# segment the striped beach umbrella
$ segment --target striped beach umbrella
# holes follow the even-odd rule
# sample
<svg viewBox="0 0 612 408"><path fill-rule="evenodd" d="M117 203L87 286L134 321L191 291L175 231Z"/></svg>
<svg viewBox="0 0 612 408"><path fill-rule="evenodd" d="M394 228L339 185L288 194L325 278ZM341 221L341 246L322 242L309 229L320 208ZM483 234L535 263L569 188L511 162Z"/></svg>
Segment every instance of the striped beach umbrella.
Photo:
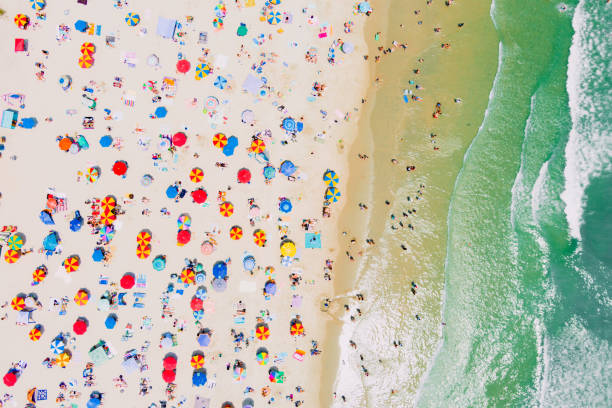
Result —
<svg viewBox="0 0 612 408"><path fill-rule="evenodd" d="M150 256L151 252L151 245L139 245L136 250L136 254L139 259L146 259Z"/></svg>
<svg viewBox="0 0 612 408"><path fill-rule="evenodd" d="M152 236L148 231L144 230L143 230L138 233L138 234L136 239L139 246L145 246L150 244L151 242Z"/></svg>
<svg viewBox="0 0 612 408"><path fill-rule="evenodd" d="M126 15L125 19L126 23L130 26L134 26L138 25L140 21L140 17L139 14L138 14L130 12Z"/></svg>
<svg viewBox="0 0 612 408"><path fill-rule="evenodd" d="M88 292L82 289L78 291L77 292L74 298L74 302L79 306L83 306L87 304L89 300L89 296Z"/></svg>
<svg viewBox="0 0 612 408"><path fill-rule="evenodd" d="M207 64L202 63L196 66L195 75L196 80L202 79L210 74L211 70L210 66Z"/></svg>
<svg viewBox="0 0 612 408"><path fill-rule="evenodd" d="M22 29L25 29L29 24L29 17L25 15L20 13L21 14L17 14L14 18L14 21L17 26Z"/></svg>
<svg viewBox="0 0 612 408"><path fill-rule="evenodd" d="M37 341L41 338L42 334L41 330L37 327L33 327L35 328L31 329L28 335L29 339L33 341Z"/></svg>
<svg viewBox="0 0 612 408"><path fill-rule="evenodd" d="M230 217L234 212L234 207L231 202L226 201L221 204L219 208L220 212L223 217Z"/></svg>
<svg viewBox="0 0 612 408"><path fill-rule="evenodd" d="M100 230L100 237L104 243L108 243L109 242L114 238L115 232L114 227L111 225L104 225Z"/></svg>
<svg viewBox="0 0 612 408"><path fill-rule="evenodd" d="M273 5L277 5L281 4L281 0L269 0L269 3Z"/></svg>
<svg viewBox="0 0 612 408"><path fill-rule="evenodd" d="M116 206L116 200L111 196L107 196L101 200L100 205L103 212L108 212L113 210Z"/></svg>
<svg viewBox="0 0 612 408"><path fill-rule="evenodd" d="M341 195L340 191L335 187L329 187L326 191L325 196L325 200L333 202L337 202L339 198Z"/></svg>
<svg viewBox="0 0 612 408"><path fill-rule="evenodd" d="M199 321L203 319L205 313L203 309L199 309L197 310L193 310L193 314L194 320Z"/></svg>
<svg viewBox="0 0 612 408"><path fill-rule="evenodd" d="M261 153L265 150L266 146L264 141L260 139L254 139L251 144L250 149L252 152L257 154Z"/></svg>
<svg viewBox="0 0 612 408"><path fill-rule="evenodd" d="M116 215L112 212L105 212L100 215L100 221L105 225L111 225L116 219Z"/></svg>
<svg viewBox="0 0 612 408"><path fill-rule="evenodd" d="M17 251L21 249L23 247L24 243L22 237L19 235L14 234L10 236L6 242L8 247L13 250Z"/></svg>
<svg viewBox="0 0 612 408"><path fill-rule="evenodd" d="M239 240L241 239L243 235L243 231L241 227L239 226L233 226L230 230L230 238L233 240Z"/></svg>
<svg viewBox="0 0 612 408"><path fill-rule="evenodd" d="M51 342L50 348L54 355L59 355L64 352L65 348L65 344L63 340L57 338Z"/></svg>
<svg viewBox="0 0 612 408"><path fill-rule="evenodd" d="M46 268L41 266L35 269L32 275L32 278L35 283L39 283L43 281L46 277L47 276L47 272Z"/></svg>
<svg viewBox="0 0 612 408"><path fill-rule="evenodd" d="M12 299L11 304L11 308L16 311L20 311L24 309L25 307L25 301L24 297L20 296L17 296Z"/></svg>
<svg viewBox="0 0 612 408"><path fill-rule="evenodd" d="M255 244L260 247L264 247L267 241L266 234L263 230L259 229L253 233L254 239Z"/></svg>
<svg viewBox="0 0 612 408"><path fill-rule="evenodd" d="M92 183L96 182L99 178L99 170L95 167L90 167L86 172L85 177L88 182Z"/></svg>
<svg viewBox="0 0 612 408"><path fill-rule="evenodd" d="M228 141L227 136L222 133L218 133L213 136L213 145L218 148L222 149L223 148L227 145Z"/></svg>
<svg viewBox="0 0 612 408"><path fill-rule="evenodd" d="M339 180L339 178L335 171L331 170L327 170L324 174L323 179L324 181L328 187L334 187L338 184Z"/></svg>
<svg viewBox="0 0 612 408"><path fill-rule="evenodd" d="M272 11L274 12L270 12L267 17L267 22L272 25L275 25L281 22L281 14L280 12L276 12Z"/></svg>
<svg viewBox="0 0 612 408"><path fill-rule="evenodd" d="M205 359L204 361L204 356L199 354L195 354L197 355L192 356L190 363L192 368L197 369L199 369L203 367L204 365Z"/></svg>
<svg viewBox="0 0 612 408"><path fill-rule="evenodd" d="M195 274L193 270L189 268L187 268L182 271L180 276L181 280L184 284L190 285L194 283L195 283Z"/></svg>
<svg viewBox="0 0 612 408"><path fill-rule="evenodd" d="M217 77L214 82L214 86L222 90L227 86L227 79L222 76L217 76Z"/></svg>
<svg viewBox="0 0 612 408"><path fill-rule="evenodd" d="M179 216L177 220L177 226L179 230L183 230L188 229L191 227L191 220L190 216L184 214L184 215Z"/></svg>
<svg viewBox="0 0 612 408"><path fill-rule="evenodd" d="M269 359L269 355L268 353L264 351L260 351L256 356L257 362L261 365L265 365L268 363Z"/></svg>
<svg viewBox="0 0 612 408"><path fill-rule="evenodd" d="M67 366L71 359L71 357L68 353L64 352L60 353L56 359L56 362L59 366L63 368Z"/></svg>
<svg viewBox="0 0 612 408"><path fill-rule="evenodd" d="M291 326L290 330L290 334L293 336L303 335L304 331L304 328L301 322L294 322Z"/></svg>
<svg viewBox="0 0 612 408"><path fill-rule="evenodd" d="M195 183L199 183L203 181L204 173L202 169L198 167L194 167L191 171L189 175L190 180Z"/></svg>
<svg viewBox="0 0 612 408"><path fill-rule="evenodd" d="M77 271L80 265L80 259L76 256L70 256L64 260L63 265L67 273L69 273Z"/></svg>
<svg viewBox="0 0 612 408"><path fill-rule="evenodd" d="M260 340L264 340L268 339L270 335L270 331L267 325L263 324L261 324L256 327L255 334L256 338Z"/></svg>
<svg viewBox="0 0 612 408"><path fill-rule="evenodd" d="M39 11L44 9L46 5L46 1L44 0L30 0L31 6L33 10Z"/></svg>
<svg viewBox="0 0 612 408"><path fill-rule="evenodd" d="M20 258L21 254L20 252L12 249L10 249L6 251L4 258L7 263L12 264L14 263Z"/></svg>
<svg viewBox="0 0 612 408"><path fill-rule="evenodd" d="M198 298L203 300L206 299L207 295L207 291L204 286L200 287L196 290L195 295ZM197 280L197 274L196 276L196 282Z"/></svg>
<svg viewBox="0 0 612 408"><path fill-rule="evenodd" d="M80 68L86 69L90 68L94 63L94 59L92 56L88 55L81 55L81 56L78 61L78 64Z"/></svg>
<svg viewBox="0 0 612 408"><path fill-rule="evenodd" d="M95 54L96 49L94 44L90 42L86 42L81 45L80 50L81 54L84 55L93 56L94 52Z"/></svg>

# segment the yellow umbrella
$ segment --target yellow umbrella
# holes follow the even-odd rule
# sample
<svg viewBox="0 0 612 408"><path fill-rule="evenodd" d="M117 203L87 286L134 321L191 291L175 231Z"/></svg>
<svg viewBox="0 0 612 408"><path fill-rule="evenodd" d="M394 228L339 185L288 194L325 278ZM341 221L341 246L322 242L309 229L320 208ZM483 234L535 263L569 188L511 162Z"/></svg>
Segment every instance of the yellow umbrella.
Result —
<svg viewBox="0 0 612 408"><path fill-rule="evenodd" d="M293 257L296 255L296 248L295 244L291 241L289 240L285 240L281 245L280 249L281 253L282 256Z"/></svg>
<svg viewBox="0 0 612 408"><path fill-rule="evenodd" d="M76 295L75 294L74 300L77 305L82 306L87 304L89 299L89 294L84 290L79 290Z"/></svg>
<svg viewBox="0 0 612 408"><path fill-rule="evenodd" d="M14 263L20 258L21 254L21 253L12 249L10 249L6 251L5 256L5 261L10 264Z"/></svg>
<svg viewBox="0 0 612 408"><path fill-rule="evenodd" d="M139 259L145 259L149 257L151 252L151 245L139 245L136 250L136 254Z"/></svg>
<svg viewBox="0 0 612 408"><path fill-rule="evenodd" d="M78 64L80 68L86 69L90 68L94 63L94 59L92 56L88 55L81 55L81 56L78 61Z"/></svg>
<svg viewBox="0 0 612 408"><path fill-rule="evenodd" d="M59 366L63 368L67 366L71 359L70 355L66 352L62 352L64 353L59 354L57 358L56 357L56 362Z"/></svg>

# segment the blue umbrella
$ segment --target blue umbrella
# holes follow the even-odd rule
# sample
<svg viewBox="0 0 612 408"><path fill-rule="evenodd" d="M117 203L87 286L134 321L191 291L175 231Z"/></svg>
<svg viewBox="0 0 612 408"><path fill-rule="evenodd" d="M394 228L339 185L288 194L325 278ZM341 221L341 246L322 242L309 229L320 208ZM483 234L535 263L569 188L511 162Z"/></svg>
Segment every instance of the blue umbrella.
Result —
<svg viewBox="0 0 612 408"><path fill-rule="evenodd" d="M291 161L287 160L282 162L280 168L280 172L284 175L288 177L295 173L297 169L295 165L291 162Z"/></svg>
<svg viewBox="0 0 612 408"><path fill-rule="evenodd" d="M280 211L284 213L289 213L292 209L292 204L290 200L286 198L285 198L281 200L279 206Z"/></svg>
<svg viewBox="0 0 612 408"><path fill-rule="evenodd" d="M207 383L207 378L206 374L202 371L194 371L192 378L192 382L194 386L203 386Z"/></svg>
<svg viewBox="0 0 612 408"><path fill-rule="evenodd" d="M288 132L295 132L296 130L296 122L293 118L289 117L288 117L284 119L283 118L282 125L283 129L284 129Z"/></svg>
<svg viewBox="0 0 612 408"><path fill-rule="evenodd" d="M220 89L224 89L226 87L227 83L227 79L221 76L217 76L217 77L214 83L214 86Z"/></svg>
<svg viewBox="0 0 612 408"><path fill-rule="evenodd" d="M74 218L70 221L70 229L75 232L80 230L82 227L83 223L83 219L79 211L76 211L75 214Z"/></svg>
<svg viewBox="0 0 612 408"><path fill-rule="evenodd" d="M77 31L81 32L85 32L89 26L87 22L83 20L79 20L77 21L76 21L74 26Z"/></svg>
<svg viewBox="0 0 612 408"><path fill-rule="evenodd" d="M153 268L157 271L161 271L165 269L166 263L165 257L161 255L160 255L153 259L152 264Z"/></svg>
<svg viewBox="0 0 612 408"><path fill-rule="evenodd" d="M59 237L55 231L52 231L47 235L43 241L43 246L46 251L49 251L54 252L57 247L59 241Z"/></svg>
<svg viewBox="0 0 612 408"><path fill-rule="evenodd" d="M39 11L44 9L46 5L46 1L44 0L30 0L31 6L33 10Z"/></svg>
<svg viewBox="0 0 612 408"><path fill-rule="evenodd" d="M55 354L58 355L64 352L65 348L65 346L64 342L60 339L56 339L54 340L53 340L50 346L51 351Z"/></svg>
<svg viewBox="0 0 612 408"><path fill-rule="evenodd" d="M247 255L249 256L244 257L243 261L243 265L244 269L248 271L252 271L255 267L256 263L255 258L251 255Z"/></svg>
<svg viewBox="0 0 612 408"><path fill-rule="evenodd" d="M37 122L36 118L24 118L19 125L21 127L27 129L31 129L36 126L38 122Z"/></svg>
<svg viewBox="0 0 612 408"><path fill-rule="evenodd" d="M117 318L113 315L112 314L108 316L105 321L105 327L108 329L113 329L115 326L117 322Z"/></svg>
<svg viewBox="0 0 612 408"><path fill-rule="evenodd" d="M204 310L202 309L197 310L193 311L193 316L196 321L197 321L201 320L204 316Z"/></svg>
<svg viewBox="0 0 612 408"><path fill-rule="evenodd" d="M209 345L211 340L210 337L210 335L206 333L205 333L198 335L198 344L203 347L205 347Z"/></svg>
<svg viewBox="0 0 612 408"><path fill-rule="evenodd" d="M100 399L96 398L91 398L87 403L87 408L95 408L99 407L101 403Z"/></svg>
<svg viewBox="0 0 612 408"><path fill-rule="evenodd" d="M176 186L172 185L168 187L166 191L166 196L171 199L174 199L178 194L178 190Z"/></svg>
<svg viewBox="0 0 612 408"><path fill-rule="evenodd" d="M263 170L264 177L269 180L274 178L276 174L276 169L272 166L265 166Z"/></svg>
<svg viewBox="0 0 612 408"><path fill-rule="evenodd" d="M92 260L95 262L101 262L104 258L104 252L102 248L98 247L99 248L95 248L92 255Z"/></svg>
<svg viewBox="0 0 612 408"><path fill-rule="evenodd" d="M110 135L106 135L102 137L101 137L99 141L100 145L103 147L107 147L111 145L113 141L113 139Z"/></svg>
<svg viewBox="0 0 612 408"><path fill-rule="evenodd" d="M207 295L207 291L205 287L201 286L196 290L195 295L198 298L203 300L206 299Z"/></svg>
<svg viewBox="0 0 612 408"><path fill-rule="evenodd" d="M268 14L267 20L269 24L274 25L278 24L281 20L281 13L279 12L272 12Z"/></svg>
<svg viewBox="0 0 612 408"><path fill-rule="evenodd" d="M55 223L52 217L50 212L46 210L42 210L39 216L39 217L43 224L48 225L54 225Z"/></svg>
<svg viewBox="0 0 612 408"><path fill-rule="evenodd" d="M214 277L219 279L223 279L227 277L227 265L224 261L219 261L214 264L213 269L213 275Z"/></svg>
<svg viewBox="0 0 612 408"><path fill-rule="evenodd" d="M164 107L157 107L155 111L155 116L159 118L164 118L167 114L167 109Z"/></svg>
<svg viewBox="0 0 612 408"><path fill-rule="evenodd" d="M275 295L276 291L276 283L272 281L267 281L269 282L266 282L264 289L266 293L273 295Z"/></svg>

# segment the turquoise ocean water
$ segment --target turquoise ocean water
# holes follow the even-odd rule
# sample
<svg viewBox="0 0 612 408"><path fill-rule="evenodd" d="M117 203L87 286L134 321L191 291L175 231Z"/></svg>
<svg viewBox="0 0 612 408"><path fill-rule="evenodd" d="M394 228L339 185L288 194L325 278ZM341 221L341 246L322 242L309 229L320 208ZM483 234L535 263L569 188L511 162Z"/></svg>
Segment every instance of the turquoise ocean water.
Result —
<svg viewBox="0 0 612 408"><path fill-rule="evenodd" d="M466 156L455 186L449 213L449 241L447 250L443 340L433 364L419 391L418 406L427 407L509 406L514 407L612 407L612 318L612 179L612 30L612 5L602 0L581 0L564 4L543 0L524 1L496 0L490 11L500 38L499 64L485 119Z"/></svg>

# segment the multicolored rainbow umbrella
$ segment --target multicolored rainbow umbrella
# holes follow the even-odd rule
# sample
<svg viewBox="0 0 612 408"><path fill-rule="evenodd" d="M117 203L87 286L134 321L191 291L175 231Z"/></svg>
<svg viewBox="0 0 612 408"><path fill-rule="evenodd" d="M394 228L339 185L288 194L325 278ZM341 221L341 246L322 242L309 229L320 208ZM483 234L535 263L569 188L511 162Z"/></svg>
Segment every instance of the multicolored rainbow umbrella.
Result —
<svg viewBox="0 0 612 408"><path fill-rule="evenodd" d="M183 230L188 229L191 227L191 218L187 215L182 215L178 217L177 222L177 226L179 230Z"/></svg>
<svg viewBox="0 0 612 408"><path fill-rule="evenodd" d="M86 172L85 177L88 182L92 183L96 182L99 178L99 170L95 167L90 167Z"/></svg>

